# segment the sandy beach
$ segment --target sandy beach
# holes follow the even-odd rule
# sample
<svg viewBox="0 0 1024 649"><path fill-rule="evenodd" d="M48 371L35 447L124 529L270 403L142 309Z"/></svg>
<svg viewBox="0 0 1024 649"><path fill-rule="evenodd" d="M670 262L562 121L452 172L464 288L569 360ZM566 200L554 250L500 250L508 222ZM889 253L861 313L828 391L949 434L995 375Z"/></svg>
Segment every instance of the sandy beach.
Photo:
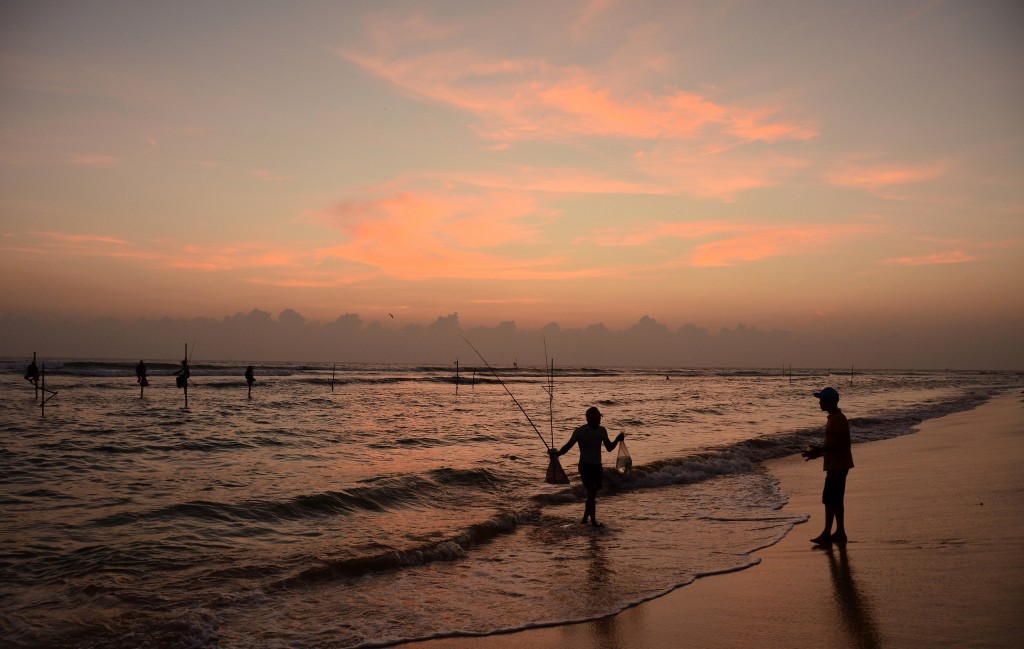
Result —
<svg viewBox="0 0 1024 649"><path fill-rule="evenodd" d="M667 595L603 620L481 638L441 639L404 645L421 649L486 647L490 649L572 648L785 647L1018 647L1024 634L1024 481L1024 393L1016 391L971 410L924 422L913 435L853 446L856 468L850 473L846 502L849 543L846 548L816 549L807 541L821 531L823 514L819 499L823 477L819 461L807 462L796 456L768 462L765 468L780 479L782 491L790 497L784 511L810 513L810 521L795 528L779 543L756 553L762 562L743 571L700 579Z"/></svg>

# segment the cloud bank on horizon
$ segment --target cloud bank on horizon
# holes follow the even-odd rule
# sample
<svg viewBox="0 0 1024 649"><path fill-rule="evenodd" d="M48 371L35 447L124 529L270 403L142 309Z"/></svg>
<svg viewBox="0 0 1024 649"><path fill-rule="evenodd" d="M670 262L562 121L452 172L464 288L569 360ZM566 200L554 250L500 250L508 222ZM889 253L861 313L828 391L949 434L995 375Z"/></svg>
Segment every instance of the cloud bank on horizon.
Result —
<svg viewBox="0 0 1024 649"><path fill-rule="evenodd" d="M890 329L945 343L1024 321L1019 278L1024 276L1024 55L1024 10L1015 3L898 2L875 6L800 2L754 3L589 0L577 2L313 2L295 10L272 3L174 3L162 6L99 2L84 6L15 1L0 7L0 270L1 314L69 318L197 317L287 307L324 322L346 312L427 324L440 313L459 313L463 323L630 327L645 313L675 327L691 322L715 328L744 321L758 327L855 338ZM990 342L1020 359L1024 342L1011 335Z"/></svg>

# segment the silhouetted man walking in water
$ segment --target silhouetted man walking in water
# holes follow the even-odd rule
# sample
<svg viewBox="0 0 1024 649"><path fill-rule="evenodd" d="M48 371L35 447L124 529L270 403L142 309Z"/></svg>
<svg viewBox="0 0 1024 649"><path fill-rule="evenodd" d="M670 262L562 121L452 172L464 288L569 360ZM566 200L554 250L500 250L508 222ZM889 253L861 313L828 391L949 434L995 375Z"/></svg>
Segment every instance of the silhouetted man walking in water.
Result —
<svg viewBox="0 0 1024 649"><path fill-rule="evenodd" d="M591 407L586 412L587 423L575 429L570 439L564 446L557 450L553 448L549 449L549 454L554 458L566 453L574 445L578 443L580 451L579 474L587 493L587 497L582 524L589 522L595 527L603 527L596 519L596 495L603 485L603 468L601 462L601 444L610 452L624 439L624 432L619 434L613 443L609 438L606 428L600 425L602 415L596 407Z"/></svg>
<svg viewBox="0 0 1024 649"><path fill-rule="evenodd" d="M846 543L847 539L844 524L844 499L846 482L848 471L854 467L851 449L850 427L847 418L838 407L839 393L831 387L827 387L813 394L819 401L820 408L828 413L824 436L824 442L822 446L813 445L801 455L807 460L823 457L823 469L826 473L822 501L825 507L825 526L823 532L811 541L818 545L828 545L834 542L841 544ZM835 533L830 532L834 520L836 525Z"/></svg>

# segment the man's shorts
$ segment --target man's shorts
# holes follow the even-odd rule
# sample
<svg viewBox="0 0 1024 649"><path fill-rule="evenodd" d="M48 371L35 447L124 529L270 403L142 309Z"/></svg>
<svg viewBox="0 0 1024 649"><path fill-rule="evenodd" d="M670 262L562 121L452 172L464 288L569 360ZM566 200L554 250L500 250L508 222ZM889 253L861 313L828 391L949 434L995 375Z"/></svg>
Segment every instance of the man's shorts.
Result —
<svg viewBox="0 0 1024 649"><path fill-rule="evenodd" d="M822 503L826 505L835 506L843 506L848 468L841 470L831 470L826 472L825 483L822 495Z"/></svg>
<svg viewBox="0 0 1024 649"><path fill-rule="evenodd" d="M583 463L579 463L578 467L581 480L586 489L595 491L601 489L603 485L603 467L600 465Z"/></svg>

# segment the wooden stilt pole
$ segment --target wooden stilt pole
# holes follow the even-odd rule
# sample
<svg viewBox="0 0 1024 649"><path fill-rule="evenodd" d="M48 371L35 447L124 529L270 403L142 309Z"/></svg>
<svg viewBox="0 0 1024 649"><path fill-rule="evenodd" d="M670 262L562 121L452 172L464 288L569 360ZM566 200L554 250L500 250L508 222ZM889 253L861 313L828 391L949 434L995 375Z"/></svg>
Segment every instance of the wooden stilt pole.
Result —
<svg viewBox="0 0 1024 649"><path fill-rule="evenodd" d="M455 365L455 379L456 395L458 394L459 388L459 362L456 358Z"/></svg>
<svg viewBox="0 0 1024 649"><path fill-rule="evenodd" d="M330 384L332 393L334 392L335 377L336 367L336 363L332 368L332 376Z"/></svg>
<svg viewBox="0 0 1024 649"><path fill-rule="evenodd" d="M53 390L48 390L45 386L45 363L43 363L40 369L40 372L42 383L40 390L41 394L40 406L41 410L41 416L45 416L45 404L51 399L57 395L57 391Z"/></svg>
<svg viewBox="0 0 1024 649"><path fill-rule="evenodd" d="M551 447L554 448L553 425L553 404L554 382L554 361L553 357L550 361L548 374L549 386L549 421L551 441Z"/></svg>
<svg viewBox="0 0 1024 649"><path fill-rule="evenodd" d="M183 383L185 404L185 408L188 409L188 378L190 377L185 377ZM186 366L187 368L188 354L188 347L186 342L185 345L185 354ZM190 367L189 372L190 374Z"/></svg>

